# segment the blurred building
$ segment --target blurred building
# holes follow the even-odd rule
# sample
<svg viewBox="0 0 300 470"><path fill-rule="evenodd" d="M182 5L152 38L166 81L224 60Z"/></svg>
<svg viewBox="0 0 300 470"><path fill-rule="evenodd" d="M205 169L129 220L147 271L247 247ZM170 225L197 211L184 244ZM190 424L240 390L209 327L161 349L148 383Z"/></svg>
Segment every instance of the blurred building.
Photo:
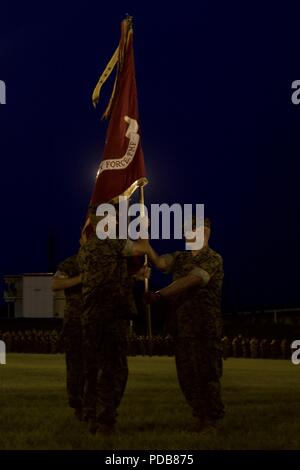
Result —
<svg viewBox="0 0 300 470"><path fill-rule="evenodd" d="M4 299L7 305L7 318L62 318L65 304L65 297L63 291L52 291L52 273L29 273L20 275L5 275L4 278L5 285L4 290Z"/></svg>

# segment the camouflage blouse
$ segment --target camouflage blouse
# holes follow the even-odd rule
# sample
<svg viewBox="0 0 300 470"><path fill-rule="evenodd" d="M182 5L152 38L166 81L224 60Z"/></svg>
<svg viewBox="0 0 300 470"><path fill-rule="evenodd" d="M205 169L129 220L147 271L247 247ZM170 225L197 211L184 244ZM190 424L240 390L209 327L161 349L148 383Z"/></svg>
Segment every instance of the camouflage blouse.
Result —
<svg viewBox="0 0 300 470"><path fill-rule="evenodd" d="M216 252L208 247L200 251L197 255L193 256L191 251L177 252L163 256L167 262L167 272L172 272L174 281L179 278L191 274L200 276L208 281L205 286L193 286L177 297L174 302L176 329L176 334L181 337L193 337L220 338L222 326L221 317L221 300L223 277L223 264L222 257Z"/></svg>
<svg viewBox="0 0 300 470"><path fill-rule="evenodd" d="M99 303L109 311L111 309L115 310L118 309L123 316L127 317L137 313L132 292L133 282L128 274L127 265L126 250L128 246L128 241L119 239L109 239L101 240L94 234L80 249L78 256L80 270L82 278L82 287L84 299L86 303Z"/></svg>

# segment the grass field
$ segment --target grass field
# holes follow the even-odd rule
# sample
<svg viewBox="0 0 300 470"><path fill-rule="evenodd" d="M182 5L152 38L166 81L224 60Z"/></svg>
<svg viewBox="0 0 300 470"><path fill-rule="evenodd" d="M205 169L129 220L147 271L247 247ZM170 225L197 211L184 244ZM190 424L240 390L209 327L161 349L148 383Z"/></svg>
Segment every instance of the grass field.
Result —
<svg viewBox="0 0 300 470"><path fill-rule="evenodd" d="M158 358L141 357L129 358L130 376L124 400L120 408L118 428L116 434L110 437L94 436L90 435L85 424L76 421L66 402L64 357L59 355L8 354L7 365L0 365L0 427L0 449L106 449L147 449L151 450L174 449L300 449L300 366L294 366L288 361L274 360L229 359L224 362L223 395L226 407L226 417L224 421L224 429L216 435L203 435L193 432L191 414L178 387L173 359L168 357Z"/></svg>

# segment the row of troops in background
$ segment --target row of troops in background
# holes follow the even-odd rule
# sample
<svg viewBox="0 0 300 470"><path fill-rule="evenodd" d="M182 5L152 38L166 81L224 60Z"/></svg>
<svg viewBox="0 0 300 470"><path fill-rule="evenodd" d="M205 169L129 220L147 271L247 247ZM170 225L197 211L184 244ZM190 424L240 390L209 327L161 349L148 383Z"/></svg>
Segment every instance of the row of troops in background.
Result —
<svg viewBox="0 0 300 470"><path fill-rule="evenodd" d="M227 336L224 336L221 341L223 358L225 359L229 357L235 357L254 358L252 359L261 358L284 359L290 359L293 351L291 347L291 341L286 339L287 338L280 340L275 338L271 340L266 338L260 339L253 337L250 338L239 335L231 339Z"/></svg>
<svg viewBox="0 0 300 470"><path fill-rule="evenodd" d="M220 378L222 374L221 325L221 293L223 277L222 257L209 247L210 220L204 219L204 245L201 250L179 252L158 256L147 240L134 241L108 238L100 240L94 232L81 246L79 254L70 258L60 265L53 281L53 289L65 289L67 300L64 327L67 373L67 386L70 406L74 408L77 416L87 421L91 432L112 430L116 421L117 411L123 396L128 377L127 354L128 320L137 314L133 296L133 278L128 274L127 257L147 254L152 264L162 271L173 273L173 283L159 291L145 295L145 302L150 303L164 302L172 313L170 322L174 343L176 364L179 383L182 391L193 412L199 430L215 425L224 414L224 408L221 396ZM90 218L95 228L98 220L93 209ZM148 272L143 267L136 278L147 276ZM196 219L192 229L196 229Z"/></svg>
<svg viewBox="0 0 300 470"><path fill-rule="evenodd" d="M52 330L27 329L25 330L0 330L0 339L5 342L7 352L28 353L62 353L70 350L69 344L71 339L69 338L62 342L62 336L59 330L54 329ZM273 339L250 337L245 337L240 334L232 338L224 335L221 341L223 358L233 357L256 358L290 359L293 351L291 347L292 340L284 339ZM128 356L147 355L152 356L174 356L174 339L171 335L164 336L158 335L152 336L151 341L145 335L137 335L132 332L128 338ZM79 320L78 325L81 329L81 320Z"/></svg>

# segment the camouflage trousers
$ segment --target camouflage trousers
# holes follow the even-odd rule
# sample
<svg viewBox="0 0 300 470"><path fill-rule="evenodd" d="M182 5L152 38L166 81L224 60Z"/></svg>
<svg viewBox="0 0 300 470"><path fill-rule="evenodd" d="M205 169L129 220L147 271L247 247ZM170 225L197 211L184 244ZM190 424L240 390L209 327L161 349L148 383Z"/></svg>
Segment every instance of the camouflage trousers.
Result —
<svg viewBox="0 0 300 470"><path fill-rule="evenodd" d="M91 315L85 315L84 320L84 331L85 387L83 404L83 408L85 419L108 423L109 424L114 422L117 414L116 411L120 404L126 387L128 375L127 354L127 335L128 321L109 317L107 310L102 317L100 312L88 310Z"/></svg>
<svg viewBox="0 0 300 470"><path fill-rule="evenodd" d="M177 337L175 340L175 356L178 379L180 387L185 397L187 402L193 410L193 415L202 420L215 420L224 417L224 406L221 397L221 391L220 378L222 375L222 351L218 342L198 339L198 338Z"/></svg>
<svg viewBox="0 0 300 470"><path fill-rule="evenodd" d="M63 332L63 340L65 352L66 368L66 382L69 405L73 408L78 409L82 407L83 392L84 386L84 372L83 353L82 340L83 342L82 333L82 328L81 319L77 316L68 315L65 321Z"/></svg>

